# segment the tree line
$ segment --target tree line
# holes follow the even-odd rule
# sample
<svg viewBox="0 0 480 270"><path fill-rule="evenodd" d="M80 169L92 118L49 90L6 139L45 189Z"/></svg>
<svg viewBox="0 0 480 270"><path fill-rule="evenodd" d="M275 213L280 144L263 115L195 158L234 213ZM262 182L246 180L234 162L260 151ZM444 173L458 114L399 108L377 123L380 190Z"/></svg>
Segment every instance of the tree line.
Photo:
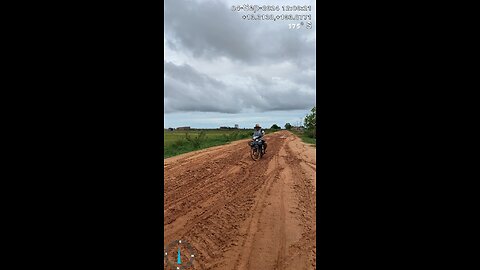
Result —
<svg viewBox="0 0 480 270"><path fill-rule="evenodd" d="M310 112L304 119L303 127L298 127L304 129L303 131L305 135L311 138L316 138L316 106L310 110ZM279 130L282 128L277 125L278 124L273 124L270 129L275 130ZM290 123L286 123L285 125L285 129L288 130L292 129L293 127Z"/></svg>
<svg viewBox="0 0 480 270"><path fill-rule="evenodd" d="M316 138L316 106L312 108L310 112L304 119L304 131L305 135L312 138ZM285 125L285 129L289 130L293 128L293 127L290 123L286 123Z"/></svg>

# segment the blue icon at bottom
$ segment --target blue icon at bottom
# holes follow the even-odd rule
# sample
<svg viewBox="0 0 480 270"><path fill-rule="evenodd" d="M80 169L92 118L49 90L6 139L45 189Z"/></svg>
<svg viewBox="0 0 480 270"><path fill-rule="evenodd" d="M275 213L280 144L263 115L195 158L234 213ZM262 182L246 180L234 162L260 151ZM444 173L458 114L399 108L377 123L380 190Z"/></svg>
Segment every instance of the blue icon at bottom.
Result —
<svg viewBox="0 0 480 270"><path fill-rule="evenodd" d="M195 251L192 247L187 241L183 240L174 240L168 244L164 250L164 257L166 261L167 269L180 270L186 270L193 265L193 262L196 257ZM175 261L175 249L177 249L177 256ZM169 261L169 254L171 257ZM182 255L184 256L182 261Z"/></svg>

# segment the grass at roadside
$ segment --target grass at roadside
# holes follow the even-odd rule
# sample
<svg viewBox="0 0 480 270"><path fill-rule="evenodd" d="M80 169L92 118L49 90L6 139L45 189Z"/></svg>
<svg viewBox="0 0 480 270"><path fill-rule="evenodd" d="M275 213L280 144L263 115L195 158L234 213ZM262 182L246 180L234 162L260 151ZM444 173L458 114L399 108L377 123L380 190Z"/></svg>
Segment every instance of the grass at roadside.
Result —
<svg viewBox="0 0 480 270"><path fill-rule="evenodd" d="M179 130L171 131L164 131L164 158L170 157L189 152L225 144L233 141L250 138L253 133L253 129L224 130L214 129L209 130L195 130L183 131ZM275 131L272 130L266 130L266 135Z"/></svg>
<svg viewBox="0 0 480 270"><path fill-rule="evenodd" d="M299 131L289 130L293 133L300 138L301 138L302 141L308 144L313 144L316 148L316 138L312 138L308 136L303 132Z"/></svg>

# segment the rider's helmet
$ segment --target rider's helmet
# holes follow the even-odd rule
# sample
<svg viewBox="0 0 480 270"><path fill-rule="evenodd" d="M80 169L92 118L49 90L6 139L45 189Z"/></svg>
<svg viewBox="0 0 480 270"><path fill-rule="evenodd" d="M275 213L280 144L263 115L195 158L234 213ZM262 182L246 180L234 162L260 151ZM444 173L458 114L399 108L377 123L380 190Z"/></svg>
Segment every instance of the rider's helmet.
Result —
<svg viewBox="0 0 480 270"><path fill-rule="evenodd" d="M259 124L256 124L254 128L257 130L261 128Z"/></svg>

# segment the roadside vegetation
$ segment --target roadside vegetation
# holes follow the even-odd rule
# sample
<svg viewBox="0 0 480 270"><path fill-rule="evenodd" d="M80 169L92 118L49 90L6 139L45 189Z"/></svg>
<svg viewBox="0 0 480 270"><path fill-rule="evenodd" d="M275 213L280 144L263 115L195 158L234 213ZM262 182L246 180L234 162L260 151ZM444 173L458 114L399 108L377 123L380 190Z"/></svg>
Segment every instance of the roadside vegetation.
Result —
<svg viewBox="0 0 480 270"><path fill-rule="evenodd" d="M312 108L309 114L305 117L304 122L304 126L299 127L295 127L288 123L285 124L285 129L289 130L296 135L301 138L303 142L310 144L314 144L316 148L316 107L315 107L313 108Z"/></svg>
<svg viewBox="0 0 480 270"><path fill-rule="evenodd" d="M313 144L316 148L316 138L313 138L308 135L305 131L303 131L289 130L293 133L301 139L302 139L302 141L308 144Z"/></svg>
<svg viewBox="0 0 480 270"><path fill-rule="evenodd" d="M215 146L221 145L238 140L251 138L254 129L239 129L225 130L213 129L209 130L205 129L206 130L190 130L186 131L182 130L164 131L164 158L166 158L193 151ZM276 130L267 129L265 130L266 134L278 131Z"/></svg>

